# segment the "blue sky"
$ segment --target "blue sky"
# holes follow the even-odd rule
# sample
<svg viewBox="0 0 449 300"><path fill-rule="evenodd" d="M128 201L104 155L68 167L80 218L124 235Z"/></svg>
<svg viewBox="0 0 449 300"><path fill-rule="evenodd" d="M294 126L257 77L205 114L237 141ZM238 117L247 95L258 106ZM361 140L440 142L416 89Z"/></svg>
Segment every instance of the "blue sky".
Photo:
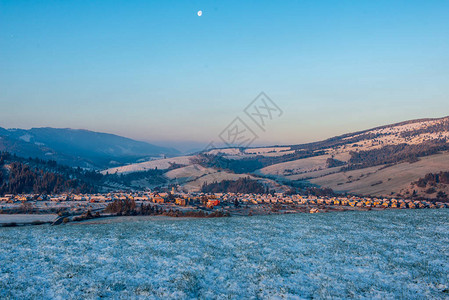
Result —
<svg viewBox="0 0 449 300"><path fill-rule="evenodd" d="M81 128L114 133L138 139L163 143L175 141L197 141L202 143L217 139L218 134L237 116L244 117L243 108L263 90L285 111L282 117L270 123L265 132L258 132L260 144L283 144L313 141L344 133L409 119L449 116L449 1L94 1L0 1L0 126L26 128L43 126ZM198 10L204 11L200 18L196 14Z"/></svg>

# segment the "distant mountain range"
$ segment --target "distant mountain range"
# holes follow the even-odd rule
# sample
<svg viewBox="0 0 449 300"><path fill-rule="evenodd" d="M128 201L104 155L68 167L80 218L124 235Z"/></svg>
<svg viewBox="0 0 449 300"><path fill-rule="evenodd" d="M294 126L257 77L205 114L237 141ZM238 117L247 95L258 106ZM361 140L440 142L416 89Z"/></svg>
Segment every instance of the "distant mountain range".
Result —
<svg viewBox="0 0 449 300"><path fill-rule="evenodd" d="M33 128L28 130L22 129L8 129L0 128L0 151L7 151L13 154L24 157L35 157L43 159L54 160L59 163L71 166L99 169L141 161L148 160L155 157L168 156L168 157L180 154L176 149L163 147L111 134L90 131L86 130L50 128Z"/></svg>

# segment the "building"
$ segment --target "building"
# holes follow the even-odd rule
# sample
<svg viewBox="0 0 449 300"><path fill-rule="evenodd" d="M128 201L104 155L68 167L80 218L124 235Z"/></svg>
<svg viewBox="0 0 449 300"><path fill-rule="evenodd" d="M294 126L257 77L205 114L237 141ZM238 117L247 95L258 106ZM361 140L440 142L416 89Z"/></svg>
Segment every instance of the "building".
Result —
<svg viewBox="0 0 449 300"><path fill-rule="evenodd" d="M186 199L182 198L176 198L175 200L175 204L181 206L186 206L187 204L187 203Z"/></svg>
<svg viewBox="0 0 449 300"><path fill-rule="evenodd" d="M212 208L216 206L220 205L220 201L218 200L208 200L207 205L208 208Z"/></svg>

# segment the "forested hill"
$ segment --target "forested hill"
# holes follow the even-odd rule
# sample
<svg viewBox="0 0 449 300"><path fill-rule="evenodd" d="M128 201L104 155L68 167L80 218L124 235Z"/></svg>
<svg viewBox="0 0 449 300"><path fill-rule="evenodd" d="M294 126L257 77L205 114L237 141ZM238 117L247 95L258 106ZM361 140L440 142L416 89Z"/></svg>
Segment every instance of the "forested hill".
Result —
<svg viewBox="0 0 449 300"><path fill-rule="evenodd" d="M102 174L95 170L76 168L59 164L55 161L51 160L44 160L37 158L25 158L6 152L0 152L0 195L9 194L22 194L26 193L43 194L68 193L93 193L121 189L126 190L143 188L138 184L143 181L153 187L160 187L167 185L167 179L160 170L149 170L136 174Z"/></svg>
<svg viewBox="0 0 449 300"><path fill-rule="evenodd" d="M159 146L111 134L90 131L65 128L33 128L28 130L22 129L8 129L0 128L0 151L5 151L16 154L23 157L37 157L41 159L51 159L56 161L61 164L75 167L79 166L84 168L99 169L107 168L119 165L138 162L142 160L147 160L154 157L175 156L180 153L175 149Z"/></svg>
<svg viewBox="0 0 449 300"><path fill-rule="evenodd" d="M22 158L3 151L0 155L0 195L9 194L20 194L25 193L46 194L67 192L86 193L92 193L98 191L102 175L94 171L88 171L78 168L73 168L57 164L55 161L47 161L39 159L27 158Z"/></svg>
<svg viewBox="0 0 449 300"><path fill-rule="evenodd" d="M213 182L209 184L205 182L202 187L200 191L207 193L219 193L223 192L240 193L256 193L258 194L269 193L269 190L256 180L252 180L248 177L249 178L241 178L235 181L231 180L224 180L220 182Z"/></svg>

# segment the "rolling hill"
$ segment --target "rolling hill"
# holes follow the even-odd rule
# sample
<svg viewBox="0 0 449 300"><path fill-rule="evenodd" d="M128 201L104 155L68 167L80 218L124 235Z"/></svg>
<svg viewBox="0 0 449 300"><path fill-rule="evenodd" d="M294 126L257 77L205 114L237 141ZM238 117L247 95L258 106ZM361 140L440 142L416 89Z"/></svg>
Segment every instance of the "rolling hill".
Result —
<svg viewBox="0 0 449 300"><path fill-rule="evenodd" d="M205 182L228 180L236 180L248 175L278 191L287 190L292 187L312 187L331 188L337 192L379 196L411 195L417 189L411 184L429 173L436 173L449 170L449 117L434 119L422 119L408 121L343 135L313 143L293 145L250 148L237 148L215 149L189 157L184 157L179 167L162 160L110 169L106 172L126 173L146 170L152 166L167 170L166 177L189 190L197 190Z"/></svg>

